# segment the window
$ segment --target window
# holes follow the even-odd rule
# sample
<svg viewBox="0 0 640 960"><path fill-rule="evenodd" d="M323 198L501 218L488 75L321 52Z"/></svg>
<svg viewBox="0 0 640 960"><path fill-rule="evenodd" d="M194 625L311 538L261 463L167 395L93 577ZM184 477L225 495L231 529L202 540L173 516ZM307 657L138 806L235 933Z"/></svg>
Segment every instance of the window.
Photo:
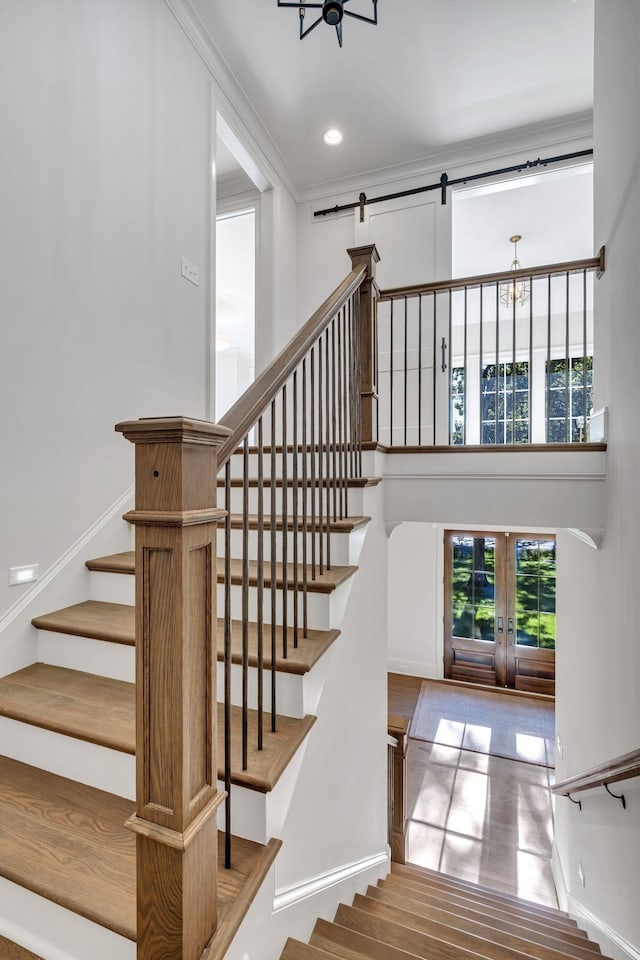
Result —
<svg viewBox="0 0 640 960"><path fill-rule="evenodd" d="M546 364L547 398L547 443L578 442L585 438L586 419L592 406L593 382L593 358L583 356L549 360Z"/></svg>
<svg viewBox="0 0 640 960"><path fill-rule="evenodd" d="M497 372L495 363L482 368L481 380L482 444L529 443L529 364L525 362L498 363Z"/></svg>

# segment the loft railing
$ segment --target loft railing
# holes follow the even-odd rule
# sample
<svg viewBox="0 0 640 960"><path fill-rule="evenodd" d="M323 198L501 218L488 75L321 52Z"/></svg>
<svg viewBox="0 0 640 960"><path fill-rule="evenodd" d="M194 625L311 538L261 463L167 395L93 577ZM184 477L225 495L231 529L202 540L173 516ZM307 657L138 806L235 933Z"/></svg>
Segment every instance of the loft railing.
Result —
<svg viewBox="0 0 640 960"><path fill-rule="evenodd" d="M333 523L349 514L349 484L362 475L362 439L371 440L375 394L375 246L350 249L353 270L218 424L178 417L129 421L115 427L136 445L136 507L126 516L136 528L136 811L127 825L136 833L138 960L198 960L216 928L217 842L216 812L225 798L225 865L233 864L231 786L234 769L247 770L251 754L262 751L267 734L277 728L276 661L287 659L307 632L308 592L332 567L330 535ZM239 736L232 709L232 667L240 666L241 715ZM257 668L257 710L249 723L249 667ZM216 692L216 661L223 657L223 707L219 716ZM222 616L216 619L216 583L222 589ZM223 726L222 758L217 748L217 722ZM250 558L250 532L255 534L256 560ZM218 770L223 769L224 791L217 790ZM220 489L223 507L217 506Z"/></svg>
<svg viewBox="0 0 640 960"><path fill-rule="evenodd" d="M602 787L615 799L619 800L626 810L626 802L624 794L613 794L608 785L640 776L640 748L626 754L615 757L604 763L581 773L557 782L550 788L554 794L568 798L582 809L582 801L572 799L574 794Z"/></svg>
<svg viewBox="0 0 640 960"><path fill-rule="evenodd" d="M380 291L377 312L377 377L379 392L376 440L387 447L484 446L527 444L573 444L588 441L588 421L593 395L593 274L604 272L604 247L596 258Z"/></svg>

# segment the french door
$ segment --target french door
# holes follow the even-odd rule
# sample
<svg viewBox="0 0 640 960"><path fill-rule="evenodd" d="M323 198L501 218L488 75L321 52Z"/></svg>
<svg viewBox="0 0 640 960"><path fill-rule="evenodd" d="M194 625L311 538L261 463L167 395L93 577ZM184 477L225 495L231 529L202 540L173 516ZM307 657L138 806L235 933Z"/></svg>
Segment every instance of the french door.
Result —
<svg viewBox="0 0 640 960"><path fill-rule="evenodd" d="M444 678L462 680L553 695L555 688L555 648L556 544L554 535L445 530Z"/></svg>

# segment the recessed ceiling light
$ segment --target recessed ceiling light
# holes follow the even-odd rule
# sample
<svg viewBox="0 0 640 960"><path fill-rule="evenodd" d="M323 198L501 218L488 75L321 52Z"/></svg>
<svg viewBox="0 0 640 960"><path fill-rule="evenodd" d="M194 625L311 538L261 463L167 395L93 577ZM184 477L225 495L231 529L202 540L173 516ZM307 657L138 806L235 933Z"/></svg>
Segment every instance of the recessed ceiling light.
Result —
<svg viewBox="0 0 640 960"><path fill-rule="evenodd" d="M339 145L343 141L343 136L341 132L334 128L328 130L324 133L323 138L324 142L328 145L333 146Z"/></svg>

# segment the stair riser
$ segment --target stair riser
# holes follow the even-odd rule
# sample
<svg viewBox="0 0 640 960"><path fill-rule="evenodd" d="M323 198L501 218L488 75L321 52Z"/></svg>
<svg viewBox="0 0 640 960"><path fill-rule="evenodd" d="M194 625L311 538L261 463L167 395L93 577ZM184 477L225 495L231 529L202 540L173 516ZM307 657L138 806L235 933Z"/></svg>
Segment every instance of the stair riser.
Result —
<svg viewBox="0 0 640 960"><path fill-rule="evenodd" d="M26 723L0 716L0 754L8 757L128 799L135 799L135 758L131 755Z"/></svg>
<svg viewBox="0 0 640 960"><path fill-rule="evenodd" d="M305 677L297 675L276 672L276 709L278 713L291 717L301 719L305 714L304 703L304 689ZM233 664L231 674L231 701L233 705L242 706L242 667L238 664ZM258 669L249 667L248 678L248 707L255 710L258 706ZM263 708L265 712L271 710L271 672L265 669L263 677ZM224 664L219 661L217 667L217 701L222 702L224 698ZM265 723L269 723L270 719L266 716Z"/></svg>
<svg viewBox="0 0 640 960"><path fill-rule="evenodd" d="M330 548L331 562L337 565L350 565L350 536L346 534L333 534L330 539ZM314 548L316 563L319 563L319 535L314 537L307 533L304 537L307 551L306 562L311 566ZM243 531L234 529L231 532L231 557L240 558L243 554ZM250 559L257 560L259 540L257 531L249 529L248 548L248 555ZM271 530L266 530L263 535L263 555L265 562L269 563L271 559ZM284 539L282 530L277 530L275 539L276 549L276 558L278 562L283 561L284 545ZM289 563L293 562L294 550L294 536L291 530L286 536L287 548L287 559ZM297 537L298 560L301 564L303 560L303 535ZM323 534L322 541L323 556L326 560L326 534ZM224 541L219 539L218 553L222 555L224 547Z"/></svg>
<svg viewBox="0 0 640 960"><path fill-rule="evenodd" d="M86 960L87 956L94 960L136 960L136 945L131 941L65 908L5 879L0 877L0 933L21 944L47 960Z"/></svg>
<svg viewBox="0 0 640 960"><path fill-rule="evenodd" d="M129 682L135 682L135 648L128 645L52 632L38 629L38 661L45 663Z"/></svg>

